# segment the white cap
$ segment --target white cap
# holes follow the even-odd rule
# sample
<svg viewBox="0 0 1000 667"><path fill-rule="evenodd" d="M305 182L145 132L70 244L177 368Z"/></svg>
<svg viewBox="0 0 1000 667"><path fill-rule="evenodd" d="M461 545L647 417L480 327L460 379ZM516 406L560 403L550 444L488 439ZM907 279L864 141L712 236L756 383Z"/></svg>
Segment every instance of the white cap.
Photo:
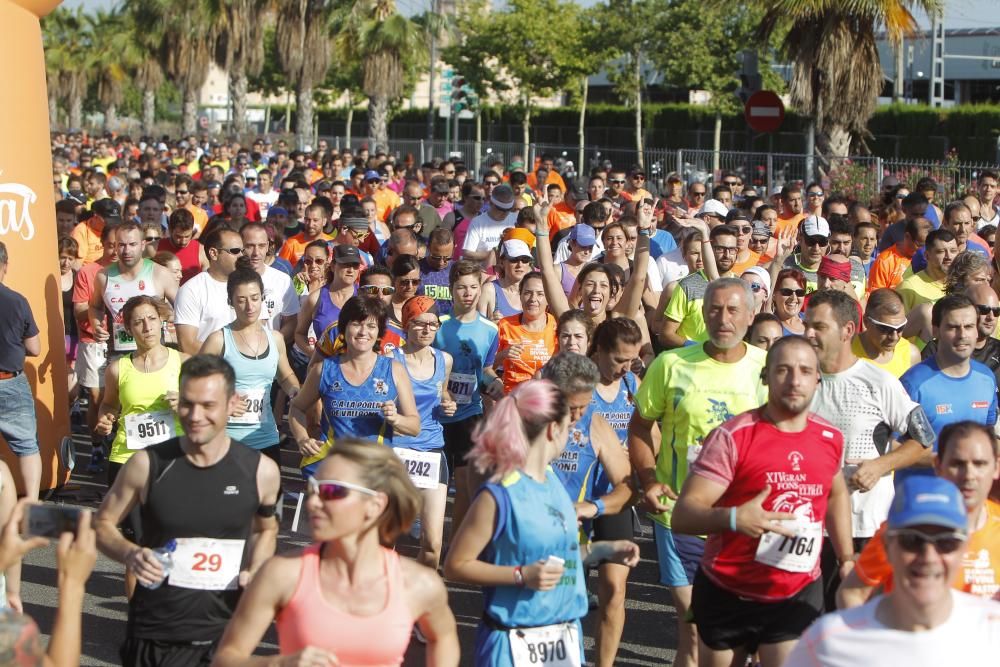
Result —
<svg viewBox="0 0 1000 667"><path fill-rule="evenodd" d="M743 271L744 275L749 273L757 277L769 295L771 282L770 275L767 270L759 266L751 266Z"/></svg>
<svg viewBox="0 0 1000 667"><path fill-rule="evenodd" d="M825 218L814 215L809 215L802 223L802 232L805 237L814 236L821 236L829 238L830 234L830 230L828 222Z"/></svg>
<svg viewBox="0 0 1000 667"><path fill-rule="evenodd" d="M725 219L729 211L728 207L720 201L716 199L707 199L696 215L699 217L709 214Z"/></svg>
<svg viewBox="0 0 1000 667"><path fill-rule="evenodd" d="M243 171L243 175L244 179L257 179L258 175L256 169L252 168L248 168Z"/></svg>
<svg viewBox="0 0 1000 667"><path fill-rule="evenodd" d="M503 242L503 256L507 258L532 257L531 249L529 247L526 242L519 239L511 239Z"/></svg>
<svg viewBox="0 0 1000 667"><path fill-rule="evenodd" d="M156 149L158 151L167 151L168 149L167 145L165 143L161 142L157 144Z"/></svg>

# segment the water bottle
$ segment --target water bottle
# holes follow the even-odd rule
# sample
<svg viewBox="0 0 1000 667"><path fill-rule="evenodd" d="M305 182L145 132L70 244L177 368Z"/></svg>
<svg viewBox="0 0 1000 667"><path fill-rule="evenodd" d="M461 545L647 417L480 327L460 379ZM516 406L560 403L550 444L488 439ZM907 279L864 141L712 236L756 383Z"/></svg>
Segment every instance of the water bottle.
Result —
<svg viewBox="0 0 1000 667"><path fill-rule="evenodd" d="M152 584L141 584L151 590L159 588L170 574L173 566L172 554L175 550L177 545L175 540L171 538L163 547L156 549L152 552L154 556L160 564L164 573L162 578L158 581Z"/></svg>

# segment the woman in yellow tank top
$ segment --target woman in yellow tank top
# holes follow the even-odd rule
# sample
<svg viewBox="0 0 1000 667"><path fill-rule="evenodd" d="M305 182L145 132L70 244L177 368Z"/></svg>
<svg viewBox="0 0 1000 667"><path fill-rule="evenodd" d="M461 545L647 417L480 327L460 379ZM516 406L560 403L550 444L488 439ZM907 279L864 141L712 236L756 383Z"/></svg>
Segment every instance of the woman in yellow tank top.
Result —
<svg viewBox="0 0 1000 667"><path fill-rule="evenodd" d="M852 342L852 350L858 357L883 369L898 378L913 365L920 362L920 350L908 340L902 337L902 332L907 324L907 320L902 299L893 289L883 288L872 292L866 306L863 330L855 336Z"/></svg>

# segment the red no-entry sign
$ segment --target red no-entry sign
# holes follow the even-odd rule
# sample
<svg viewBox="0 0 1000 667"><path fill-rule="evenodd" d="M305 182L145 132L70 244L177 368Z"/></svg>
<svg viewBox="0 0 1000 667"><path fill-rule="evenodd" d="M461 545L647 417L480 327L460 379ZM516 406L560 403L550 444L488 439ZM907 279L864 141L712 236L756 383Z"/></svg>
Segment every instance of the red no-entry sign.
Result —
<svg viewBox="0 0 1000 667"><path fill-rule="evenodd" d="M755 131L764 133L776 131L781 125L784 118L784 105L779 96L772 91L759 91L750 96L745 105L745 118L749 126Z"/></svg>

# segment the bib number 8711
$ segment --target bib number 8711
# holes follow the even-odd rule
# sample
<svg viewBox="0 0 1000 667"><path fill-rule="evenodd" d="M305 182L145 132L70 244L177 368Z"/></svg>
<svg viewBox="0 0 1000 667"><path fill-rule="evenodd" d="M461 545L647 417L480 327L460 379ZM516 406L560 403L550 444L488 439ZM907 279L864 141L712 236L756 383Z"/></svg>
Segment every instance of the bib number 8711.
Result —
<svg viewBox="0 0 1000 667"><path fill-rule="evenodd" d="M565 660L566 656L566 650L565 643L563 639L552 640L535 643L528 643L529 659L531 663L543 665L551 661L560 660Z"/></svg>

